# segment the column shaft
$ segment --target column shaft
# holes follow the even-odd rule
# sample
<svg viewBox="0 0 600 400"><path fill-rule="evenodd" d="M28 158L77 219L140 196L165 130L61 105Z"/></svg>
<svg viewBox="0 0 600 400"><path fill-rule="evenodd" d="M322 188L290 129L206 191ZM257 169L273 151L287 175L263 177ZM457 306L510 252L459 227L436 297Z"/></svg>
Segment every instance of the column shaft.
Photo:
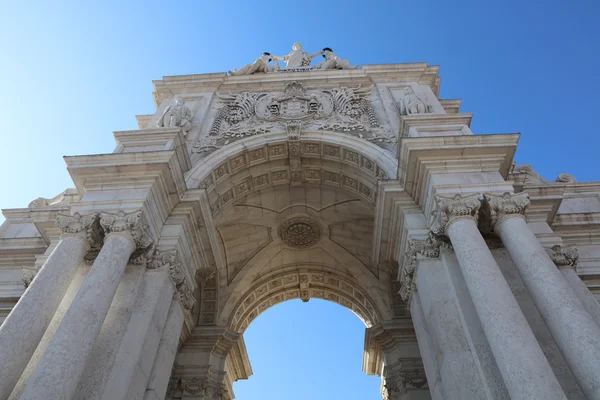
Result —
<svg viewBox="0 0 600 400"><path fill-rule="evenodd" d="M527 224L523 216L519 215L503 216L496 224L495 229L507 249L536 305L577 380L589 399L600 399L600 327L595 323L549 256Z"/></svg>
<svg viewBox="0 0 600 400"><path fill-rule="evenodd" d="M502 376L512 399L567 399L513 295L498 266L481 235L473 218L457 218L447 223L446 232L450 238L470 294Z"/></svg>
<svg viewBox="0 0 600 400"><path fill-rule="evenodd" d="M168 314L167 320L165 324L160 342L144 398L144 400L159 400L165 397L173 365L176 355L184 320L184 315L182 307L180 303L177 299L173 299Z"/></svg>
<svg viewBox="0 0 600 400"><path fill-rule="evenodd" d="M89 273L59 327L47 350L29 381L20 400L45 398L60 399L72 399L78 382L86 364L93 345L103 323L129 258L135 248L135 244L129 232L120 232L107 234L103 246Z"/></svg>
<svg viewBox="0 0 600 400"><path fill-rule="evenodd" d="M562 268L560 270L563 276L582 303L584 307L596 323L600 326L600 304L593 294L590 291L585 284L580 278L574 268Z"/></svg>
<svg viewBox="0 0 600 400"><path fill-rule="evenodd" d="M0 328L0 386L0 399L7 399L33 354L57 309L68 287L77 268L82 263L85 253L89 247L84 231L76 234L63 236L43 265L36 277L20 299Z"/></svg>

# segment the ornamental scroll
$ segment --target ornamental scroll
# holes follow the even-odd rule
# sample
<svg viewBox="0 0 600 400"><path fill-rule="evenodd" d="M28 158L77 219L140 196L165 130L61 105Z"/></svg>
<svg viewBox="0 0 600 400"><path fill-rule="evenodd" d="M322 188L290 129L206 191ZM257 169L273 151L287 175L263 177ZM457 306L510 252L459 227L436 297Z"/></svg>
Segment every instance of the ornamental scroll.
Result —
<svg viewBox="0 0 600 400"><path fill-rule="evenodd" d="M218 95L222 107L218 110L209 134L199 138L192 150L193 153L209 153L239 139L270 132L289 132L291 127L298 131L305 130L325 130L346 133L391 149L396 141L396 136L380 125L378 118L368 98L371 93L371 87L340 87L323 90L306 90L301 83L294 81L286 84L281 92L259 93L244 92L236 94Z"/></svg>

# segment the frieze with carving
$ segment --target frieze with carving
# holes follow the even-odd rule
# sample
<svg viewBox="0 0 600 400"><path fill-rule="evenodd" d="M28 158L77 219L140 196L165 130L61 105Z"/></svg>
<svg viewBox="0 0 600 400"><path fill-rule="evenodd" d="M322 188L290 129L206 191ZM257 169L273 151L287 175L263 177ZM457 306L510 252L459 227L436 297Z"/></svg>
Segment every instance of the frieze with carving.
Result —
<svg viewBox="0 0 600 400"><path fill-rule="evenodd" d="M293 81L286 84L281 92L269 93L256 93L244 92L236 94L218 95L219 100L223 106L218 110L208 136L200 137L192 149L193 153L209 153L239 139L271 132L299 132L303 130L326 130L346 133L380 145L396 143L396 136L382 127L369 99L371 87L341 87L324 90L308 90L299 82Z"/></svg>

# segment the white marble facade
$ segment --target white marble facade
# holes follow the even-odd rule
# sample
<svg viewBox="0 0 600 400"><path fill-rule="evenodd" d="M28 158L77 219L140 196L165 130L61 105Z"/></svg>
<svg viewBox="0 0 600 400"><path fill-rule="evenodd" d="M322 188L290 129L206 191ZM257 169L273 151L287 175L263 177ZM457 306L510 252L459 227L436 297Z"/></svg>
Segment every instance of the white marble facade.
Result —
<svg viewBox="0 0 600 400"><path fill-rule="evenodd" d="M600 182L578 182L566 173L554 180L542 179L531 166L515 166L513 159L519 134L473 134L469 128L472 114L460 112L460 100L440 100L438 68L424 63L353 66L327 48L312 54L297 44L286 57L265 53L253 63L233 72L166 77L154 82L156 113L137 116L140 130L113 132L117 143L114 153L65 157L74 186L52 199L38 198L24 208L2 210L6 220L0 230L0 399L233 399L233 382L253 374L242 335L257 314L288 299L327 299L350 309L366 324L363 371L382 377L381 393L384 399L600 399L600 284Z"/></svg>

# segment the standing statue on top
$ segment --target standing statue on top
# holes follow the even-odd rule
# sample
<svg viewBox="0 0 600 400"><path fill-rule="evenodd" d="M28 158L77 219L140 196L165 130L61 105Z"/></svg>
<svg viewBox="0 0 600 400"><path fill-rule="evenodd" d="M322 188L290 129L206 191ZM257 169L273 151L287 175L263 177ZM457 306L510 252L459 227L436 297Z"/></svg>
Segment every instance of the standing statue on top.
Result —
<svg viewBox="0 0 600 400"><path fill-rule="evenodd" d="M323 51L318 52L312 55L310 55L302 50L302 45L296 41L292 47L292 52L291 52L285 56L278 56L272 55L272 59L279 60L286 62L285 69L292 69L296 68L309 67L311 62L313 58L324 53Z"/></svg>
<svg viewBox="0 0 600 400"><path fill-rule="evenodd" d="M317 64L316 68L321 69L327 69L325 70L332 69L357 69L359 66L351 66L347 59L342 59L334 53L331 48L327 47L323 49L322 54L326 61Z"/></svg>
<svg viewBox="0 0 600 400"><path fill-rule="evenodd" d="M239 70L234 69L234 70L228 72L230 76L249 75L259 72L265 73L266 72L273 72L276 68L267 64L272 60L270 53L265 52L252 64L248 64L243 67Z"/></svg>
<svg viewBox="0 0 600 400"><path fill-rule="evenodd" d="M432 112L432 107L424 100L420 97L413 91L411 87L405 87L404 92L404 96L401 100L400 107L400 111L401 115L421 114L428 113Z"/></svg>
<svg viewBox="0 0 600 400"><path fill-rule="evenodd" d="M185 100L179 96L173 104L167 106L161 117L157 121L157 127L166 127L164 128L180 127L186 136L192 126L191 124L192 116L191 110L185 105Z"/></svg>

